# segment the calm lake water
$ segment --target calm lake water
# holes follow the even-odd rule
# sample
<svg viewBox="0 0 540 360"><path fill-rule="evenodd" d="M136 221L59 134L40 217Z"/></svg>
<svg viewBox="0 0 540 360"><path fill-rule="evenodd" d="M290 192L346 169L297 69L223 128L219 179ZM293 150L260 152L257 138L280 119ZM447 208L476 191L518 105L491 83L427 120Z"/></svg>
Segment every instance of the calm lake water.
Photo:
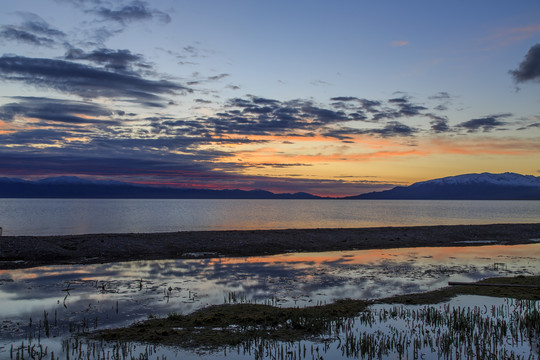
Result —
<svg viewBox="0 0 540 360"><path fill-rule="evenodd" d="M338 200L221 200L177 199L170 200L136 199L0 199L0 223L4 235L63 235L92 233L161 232L201 230L239 230L305 228L333 228L389 226L476 224L507 223L529 223L540 222L540 201L435 201L413 200L364 200L360 201Z"/></svg>

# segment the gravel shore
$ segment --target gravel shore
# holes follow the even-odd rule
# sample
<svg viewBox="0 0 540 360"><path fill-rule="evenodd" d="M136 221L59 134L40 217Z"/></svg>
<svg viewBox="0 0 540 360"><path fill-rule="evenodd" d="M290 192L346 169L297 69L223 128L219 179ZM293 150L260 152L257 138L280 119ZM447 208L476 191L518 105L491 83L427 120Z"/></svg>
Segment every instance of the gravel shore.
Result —
<svg viewBox="0 0 540 360"><path fill-rule="evenodd" d="M0 236L0 269L25 268L43 265L83 263L97 263L149 259L171 259L228 256L253 256L275 254L290 252L309 252L415 247L461 246L502 244L508 245L540 242L540 223L532 224L459 225L445 226L383 227L376 228L263 230L251 231L197 231L166 233L97 234L63 236Z"/></svg>

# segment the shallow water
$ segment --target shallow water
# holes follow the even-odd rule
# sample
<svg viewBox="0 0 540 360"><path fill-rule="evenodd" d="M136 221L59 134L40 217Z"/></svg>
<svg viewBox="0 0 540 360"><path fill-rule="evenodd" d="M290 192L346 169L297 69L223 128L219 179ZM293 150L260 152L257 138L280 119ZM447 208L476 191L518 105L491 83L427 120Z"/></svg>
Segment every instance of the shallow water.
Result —
<svg viewBox="0 0 540 360"><path fill-rule="evenodd" d="M164 316L170 313L188 313L208 305L229 302L254 302L285 306L308 306L346 298L360 298L369 299L430 290L446 286L448 281L473 281L490 276L538 275L540 267L540 244L510 246L498 245L444 248L420 248L314 253L297 253L261 257L185 260L142 261L94 265L48 266L29 269L0 271L0 358L7 354L13 344L17 346L31 335L61 353L61 341L73 331L126 325L151 316ZM50 338L45 335L45 321L49 324Z"/></svg>

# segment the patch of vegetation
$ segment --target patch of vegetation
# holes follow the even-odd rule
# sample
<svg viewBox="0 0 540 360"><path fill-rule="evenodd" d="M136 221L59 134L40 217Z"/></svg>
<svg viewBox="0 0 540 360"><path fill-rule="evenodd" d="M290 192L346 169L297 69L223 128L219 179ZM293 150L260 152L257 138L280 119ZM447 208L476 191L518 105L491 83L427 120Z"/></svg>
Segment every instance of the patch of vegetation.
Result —
<svg viewBox="0 0 540 360"><path fill-rule="evenodd" d="M533 300L540 300L540 287L517 287L458 285L424 293L397 296L373 301L361 300L339 300L332 304L302 308L283 308L260 304L228 304L208 307L187 315L174 314L162 319L150 319L125 328L103 330L92 334L92 337L109 341L134 341L144 343L155 343L193 348L213 348L226 345L236 345L258 339L281 341L293 341L331 335L332 329L363 312L369 312L368 306L375 304L400 304L415 305L440 303L458 295L467 294ZM484 280L478 283L540 285L540 276L519 276L511 278L493 278Z"/></svg>
<svg viewBox="0 0 540 360"><path fill-rule="evenodd" d="M281 308L269 305L257 304L227 304L207 307L188 315L173 314L164 319L150 319L125 328L104 330L93 334L94 337L110 341L136 341L144 343L174 344L186 347L213 347L225 345L237 345L249 339L263 338L281 341L292 341L324 334L330 330L332 324L341 319L352 317L365 310L372 302L352 300L339 300L332 304L303 308Z"/></svg>
<svg viewBox="0 0 540 360"><path fill-rule="evenodd" d="M378 300L377 303L392 303L412 305L434 304L450 300L452 298L459 295L476 295L494 297L519 299L522 300L540 300L540 276L526 276L521 275L514 277L501 277L487 278L476 283L479 284L523 285L531 285L539 287L507 287L501 286L463 285L451 286L429 292L395 296Z"/></svg>

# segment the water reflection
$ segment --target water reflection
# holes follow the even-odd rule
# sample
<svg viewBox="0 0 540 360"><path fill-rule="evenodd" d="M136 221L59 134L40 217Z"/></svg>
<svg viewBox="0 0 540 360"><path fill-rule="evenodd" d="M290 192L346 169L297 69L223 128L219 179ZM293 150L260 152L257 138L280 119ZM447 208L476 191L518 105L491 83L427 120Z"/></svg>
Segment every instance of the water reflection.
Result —
<svg viewBox="0 0 540 360"><path fill-rule="evenodd" d="M10 344L28 336L31 321L55 323L50 332L59 337L80 326L87 329L125 325L152 315L161 316L171 313L188 313L205 306L234 300L273 304L281 306L305 306L329 302L344 298L359 298L368 299L431 290L445 286L448 281L473 281L484 277L523 274L536 275L540 266L540 244L510 246L495 245L474 247L420 248L314 253L293 253L273 256L240 258L221 258L188 260L141 261L93 265L49 266L29 269L0 271L0 348L0 354L8 349Z"/></svg>

